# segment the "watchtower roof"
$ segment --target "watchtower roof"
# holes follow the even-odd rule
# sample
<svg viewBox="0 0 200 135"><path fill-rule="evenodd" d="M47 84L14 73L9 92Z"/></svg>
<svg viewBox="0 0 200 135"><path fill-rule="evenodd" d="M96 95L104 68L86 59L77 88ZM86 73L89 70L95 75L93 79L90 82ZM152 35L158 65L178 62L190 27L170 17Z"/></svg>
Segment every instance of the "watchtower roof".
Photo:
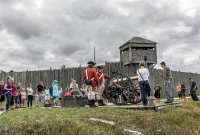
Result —
<svg viewBox="0 0 200 135"><path fill-rule="evenodd" d="M149 40L139 37L134 37L132 38L125 43L118 48L120 48L124 46L129 43L138 44L158 44L156 42Z"/></svg>

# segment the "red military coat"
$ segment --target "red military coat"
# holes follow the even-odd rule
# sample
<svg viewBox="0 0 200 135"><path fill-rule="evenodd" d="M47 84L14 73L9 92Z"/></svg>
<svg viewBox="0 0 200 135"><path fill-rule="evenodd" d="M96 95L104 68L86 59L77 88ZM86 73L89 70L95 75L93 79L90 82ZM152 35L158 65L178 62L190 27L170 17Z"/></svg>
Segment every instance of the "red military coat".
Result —
<svg viewBox="0 0 200 135"><path fill-rule="evenodd" d="M87 68L84 72L84 80L87 79L92 80L90 79L94 78L91 83L92 88L94 89L98 84L99 80L97 76L96 70L93 68ZM86 71L87 69L88 78L86 78Z"/></svg>
<svg viewBox="0 0 200 135"><path fill-rule="evenodd" d="M99 84L101 85L103 81L103 77L106 79L109 79L111 77L103 73L103 76L101 77L102 73L99 72L97 72L97 76L99 80ZM101 77L101 78L100 78Z"/></svg>

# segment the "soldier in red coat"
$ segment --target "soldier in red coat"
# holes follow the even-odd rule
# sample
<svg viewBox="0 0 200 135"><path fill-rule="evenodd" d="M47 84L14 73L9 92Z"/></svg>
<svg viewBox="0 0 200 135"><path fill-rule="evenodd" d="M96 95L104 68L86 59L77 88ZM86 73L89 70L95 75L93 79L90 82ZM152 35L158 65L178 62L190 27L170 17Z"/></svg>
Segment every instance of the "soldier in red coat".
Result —
<svg viewBox="0 0 200 135"><path fill-rule="evenodd" d="M103 67L101 66L96 67L98 68L97 76L99 80L99 83L97 88L98 90L98 96L97 97L99 107L100 106L102 106L107 105L103 103L103 97L102 99L103 92L105 89L105 79L109 79L110 77L107 75L103 73Z"/></svg>
<svg viewBox="0 0 200 135"><path fill-rule="evenodd" d="M88 68L84 71L84 76L85 84L87 85L86 88L86 89L88 93L89 106L92 107L98 107L95 104L95 96L97 93L98 92L96 87L97 87L99 80L97 76L97 74L95 68L94 68L96 63L95 63L91 61L90 61L86 64L88 64Z"/></svg>

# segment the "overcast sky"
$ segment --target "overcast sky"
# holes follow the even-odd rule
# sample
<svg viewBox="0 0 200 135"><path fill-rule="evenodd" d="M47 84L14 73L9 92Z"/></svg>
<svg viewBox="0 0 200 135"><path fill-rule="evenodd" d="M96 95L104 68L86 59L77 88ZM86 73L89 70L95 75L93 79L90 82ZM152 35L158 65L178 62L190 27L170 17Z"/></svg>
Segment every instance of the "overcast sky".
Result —
<svg viewBox="0 0 200 135"><path fill-rule="evenodd" d="M0 56L0 69L7 71L13 70L15 71L34 70L54 68L61 68L62 65L66 65L66 67L75 67L80 65L86 65L87 61L93 60L93 48L96 47L96 62L103 65L106 61L110 62L119 61L119 46L135 36L142 37L157 42L158 50L158 62L165 61L173 70L190 71L199 73L200 65L200 0L154 0L153 2L149 0L62 0L59 1L55 0L0 0L0 45L1 49Z"/></svg>

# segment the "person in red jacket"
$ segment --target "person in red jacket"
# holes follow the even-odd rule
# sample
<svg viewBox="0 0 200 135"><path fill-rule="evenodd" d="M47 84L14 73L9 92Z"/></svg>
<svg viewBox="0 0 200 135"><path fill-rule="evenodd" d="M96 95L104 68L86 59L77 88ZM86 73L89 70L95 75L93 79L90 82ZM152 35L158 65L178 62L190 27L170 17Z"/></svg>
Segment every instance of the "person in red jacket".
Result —
<svg viewBox="0 0 200 135"><path fill-rule="evenodd" d="M100 106L104 106L107 105L103 103L103 97L102 99L103 92L105 89L105 79L109 79L110 77L107 75L103 73L103 67L101 66L97 66L98 72L97 71L97 76L99 80L99 83L97 87L98 91L97 99L98 101L98 105Z"/></svg>
<svg viewBox="0 0 200 135"><path fill-rule="evenodd" d="M99 81L97 76L96 69L95 71L94 67L96 63L91 61L90 61L86 64L88 64L88 68L84 71L84 79L87 86L86 87L88 93L89 107L98 107L95 104L95 96L97 93L98 92L96 87L97 87Z"/></svg>
<svg viewBox="0 0 200 135"><path fill-rule="evenodd" d="M14 83L14 78L12 78L11 81L12 89L12 93L11 104L11 108L14 109L14 102L15 104L15 108L19 108L18 107L17 103L19 103L18 95L17 88Z"/></svg>

